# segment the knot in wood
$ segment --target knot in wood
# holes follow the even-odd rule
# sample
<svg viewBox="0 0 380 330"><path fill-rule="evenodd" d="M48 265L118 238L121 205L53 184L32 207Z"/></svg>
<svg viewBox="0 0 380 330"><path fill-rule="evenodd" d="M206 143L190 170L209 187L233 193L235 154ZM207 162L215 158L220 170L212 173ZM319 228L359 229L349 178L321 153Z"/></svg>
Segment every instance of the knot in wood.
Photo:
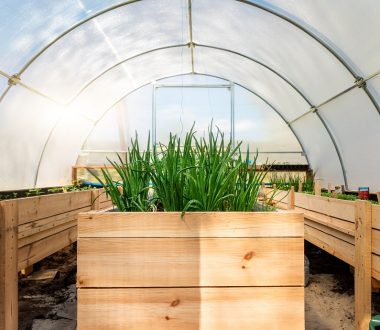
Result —
<svg viewBox="0 0 380 330"><path fill-rule="evenodd" d="M254 253L255 252L251 251L247 253L244 257L245 260L251 260L253 258L254 254Z"/></svg>
<svg viewBox="0 0 380 330"><path fill-rule="evenodd" d="M175 307L179 305L180 301L181 300L177 299L173 301L172 300L171 307Z"/></svg>

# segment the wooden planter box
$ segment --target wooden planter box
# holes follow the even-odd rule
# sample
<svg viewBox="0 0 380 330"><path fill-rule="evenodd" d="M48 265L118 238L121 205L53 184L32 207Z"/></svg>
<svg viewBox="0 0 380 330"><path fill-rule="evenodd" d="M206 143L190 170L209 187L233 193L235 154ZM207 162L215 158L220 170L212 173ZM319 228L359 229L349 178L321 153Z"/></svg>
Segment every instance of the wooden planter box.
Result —
<svg viewBox="0 0 380 330"><path fill-rule="evenodd" d="M104 189L98 190L71 192L0 201L0 329L13 330L18 329L18 270L30 271L35 263L67 246L76 241L77 237L77 217L78 213L112 206L112 203L104 193Z"/></svg>
<svg viewBox="0 0 380 330"><path fill-rule="evenodd" d="M296 212L250 213L187 213L182 220L179 213L141 213L89 212L80 214L78 220L78 329L274 329L304 329L304 265L303 214Z"/></svg>

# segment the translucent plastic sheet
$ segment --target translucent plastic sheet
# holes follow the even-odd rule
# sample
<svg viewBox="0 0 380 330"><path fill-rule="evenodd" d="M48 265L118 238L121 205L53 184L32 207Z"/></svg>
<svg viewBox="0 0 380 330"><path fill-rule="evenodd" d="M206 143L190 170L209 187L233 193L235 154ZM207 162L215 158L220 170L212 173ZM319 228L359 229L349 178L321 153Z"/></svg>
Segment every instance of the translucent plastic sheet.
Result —
<svg viewBox="0 0 380 330"><path fill-rule="evenodd" d="M306 158L301 154L302 149L293 133L280 117L269 106L256 96L242 88L235 87L235 130L236 128L235 137L237 141L243 141L242 150L246 150L248 145L252 159L256 151L260 152L258 160L262 163L268 159L269 162L299 164L306 164Z"/></svg>
<svg viewBox="0 0 380 330"><path fill-rule="evenodd" d="M315 104L319 103L344 89L353 83L354 79L340 63L325 49L302 31L283 20L269 13L238 1L222 0L203 0L193 2L193 36L196 43L224 48L238 52L262 62L288 78L294 84ZM238 19L225 20L225 17L238 17Z"/></svg>
<svg viewBox="0 0 380 330"><path fill-rule="evenodd" d="M309 106L306 102L292 87L279 77L272 72L259 65L240 56L226 52L200 47L195 47L195 72L220 76L222 78L233 81L246 87L265 98L270 103L289 121L309 110Z"/></svg>
<svg viewBox="0 0 380 330"><path fill-rule="evenodd" d="M159 78L183 73L187 73L191 71L191 60L189 50L185 47L179 47L169 49L161 50L137 57L118 66L101 76L84 90L71 105L72 108L95 120L96 120L112 105L129 92L143 85L151 82Z"/></svg>
<svg viewBox="0 0 380 330"><path fill-rule="evenodd" d="M327 122L335 136L340 149L347 173L349 188L355 190L360 186L369 186L371 191L375 192L380 190L380 176L378 175L380 160L380 116L369 101L362 89L356 89L321 108L320 112Z"/></svg>
<svg viewBox="0 0 380 330"><path fill-rule="evenodd" d="M5 91L8 86L8 80L2 76L0 76L0 95L2 95L4 91Z"/></svg>
<svg viewBox="0 0 380 330"><path fill-rule="evenodd" d="M148 135L152 127L152 86L149 85L134 92L123 101L114 106L97 125L91 133L83 146L82 150L94 151L98 150L107 151L126 151L130 144L131 138L135 137L136 132L138 136L140 145L143 146L147 145ZM102 157L101 163L104 163L106 157Z"/></svg>
<svg viewBox="0 0 380 330"><path fill-rule="evenodd" d="M226 140L230 140L231 128L231 96L229 88L156 88L156 121L157 125L156 130L156 142L167 144L170 132L176 134L183 140L185 135L191 128L194 124L195 135L198 139L206 136L211 124L215 132L217 127L224 133Z"/></svg>
<svg viewBox="0 0 380 330"><path fill-rule="evenodd" d="M326 188L328 183L335 185L344 185L344 179L343 174L338 157L331 140L328 136L325 129L320 121L315 114L311 114L295 122L292 127L303 143L311 168L316 174L316 178L323 179L323 184Z"/></svg>
<svg viewBox="0 0 380 330"><path fill-rule="evenodd" d="M367 82L367 88L371 93L379 105L380 105L380 75L379 75L374 78L368 81Z"/></svg>
<svg viewBox="0 0 380 330"><path fill-rule="evenodd" d="M76 163L77 157L80 151L81 143L85 138L90 129L94 126L92 123L85 119L74 116L64 116L55 128L51 135L46 147L45 151L42 157L37 179L37 186L41 187L63 185L71 183L71 177L70 168Z"/></svg>
<svg viewBox="0 0 380 330"><path fill-rule="evenodd" d="M101 72L117 63L134 56L157 48L181 44L185 44L187 39L188 24L182 1L166 0L159 1L143 0L114 10L104 14L82 25L67 35L50 48L33 63L23 76L24 81L37 89L62 102L66 102L84 85Z"/></svg>
<svg viewBox="0 0 380 330"><path fill-rule="evenodd" d="M1 24L0 35L1 44L0 51L0 61L2 68L10 74L16 73L28 60L48 43L73 25L82 20L109 6L123 2L112 0L68 0L62 1L40 0L36 1L32 0L2 0L0 3L0 20Z"/></svg>
<svg viewBox="0 0 380 330"><path fill-rule="evenodd" d="M0 105L0 152L1 156L0 167L0 191L5 190L28 188L34 187L37 168L44 145L48 137L50 131L61 114L61 110L53 103L18 86L11 89L8 96Z"/></svg>
<svg viewBox="0 0 380 330"><path fill-rule="evenodd" d="M353 0L331 1L327 0L309 1L269 0L250 1L253 3L258 3L273 9L287 16L306 27L335 49L335 51L350 63L359 74L368 75L373 73L379 69L379 59L380 47L378 31L380 31L380 22L379 17L380 3L376 0L363 0L359 1Z"/></svg>

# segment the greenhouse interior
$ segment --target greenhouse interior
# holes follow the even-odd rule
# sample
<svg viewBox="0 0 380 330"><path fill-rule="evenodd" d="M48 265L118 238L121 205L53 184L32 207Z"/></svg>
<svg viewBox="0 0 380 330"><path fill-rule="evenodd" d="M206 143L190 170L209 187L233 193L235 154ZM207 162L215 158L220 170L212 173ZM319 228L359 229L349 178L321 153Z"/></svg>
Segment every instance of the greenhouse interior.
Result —
<svg viewBox="0 0 380 330"><path fill-rule="evenodd" d="M0 2L0 308L0 330L121 329L296 329L319 330L380 329L380 0L129 0L4 0Z"/></svg>

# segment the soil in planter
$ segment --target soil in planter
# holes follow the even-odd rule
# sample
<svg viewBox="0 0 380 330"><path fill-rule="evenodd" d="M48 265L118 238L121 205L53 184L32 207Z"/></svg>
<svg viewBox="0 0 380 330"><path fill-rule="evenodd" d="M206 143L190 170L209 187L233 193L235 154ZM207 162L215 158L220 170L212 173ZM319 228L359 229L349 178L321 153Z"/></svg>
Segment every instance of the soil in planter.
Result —
<svg viewBox="0 0 380 330"><path fill-rule="evenodd" d="M339 259L305 241L305 254L308 258L310 263L310 272L309 283L305 290L306 329L315 330L354 330L354 277L350 270L350 266Z"/></svg>
<svg viewBox="0 0 380 330"><path fill-rule="evenodd" d="M50 269L54 269L58 270L57 276L51 280L40 280L32 281L19 277L19 330L42 330L53 329L57 330L64 329L69 330L76 329L76 242L74 244L56 253L34 265L34 271Z"/></svg>
<svg viewBox="0 0 380 330"><path fill-rule="evenodd" d="M35 265L34 269L59 269L59 276L53 280L39 281L28 281L20 278L19 285L19 329L23 330L30 329L40 330L53 329L57 330L64 329L75 329L76 323L76 291L75 287L76 277L76 244L73 245L47 258ZM354 329L354 293L353 277L347 264L310 244L305 241L305 252L310 262L310 282L305 290L306 326L306 330L335 330L339 329L347 330Z"/></svg>

